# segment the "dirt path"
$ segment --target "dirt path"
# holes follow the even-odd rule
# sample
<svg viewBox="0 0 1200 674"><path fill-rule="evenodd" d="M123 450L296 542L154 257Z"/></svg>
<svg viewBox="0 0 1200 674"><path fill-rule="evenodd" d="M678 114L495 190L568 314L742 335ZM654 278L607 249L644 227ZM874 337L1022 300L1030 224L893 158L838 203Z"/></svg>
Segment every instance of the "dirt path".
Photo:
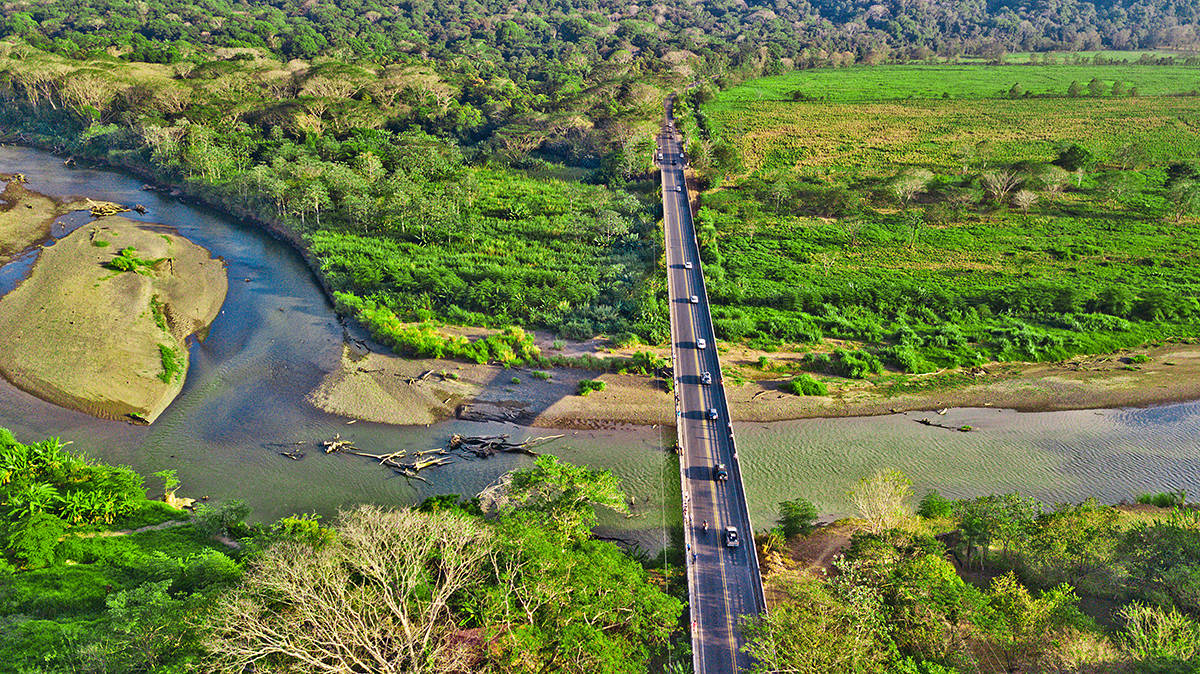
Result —
<svg viewBox="0 0 1200 674"><path fill-rule="evenodd" d="M190 524L191 520L171 520L152 525L148 525L134 529L118 530L110 530L69 534L59 540L64 540L69 537L80 538L111 537L119 536L134 535L150 531L156 531Z"/></svg>

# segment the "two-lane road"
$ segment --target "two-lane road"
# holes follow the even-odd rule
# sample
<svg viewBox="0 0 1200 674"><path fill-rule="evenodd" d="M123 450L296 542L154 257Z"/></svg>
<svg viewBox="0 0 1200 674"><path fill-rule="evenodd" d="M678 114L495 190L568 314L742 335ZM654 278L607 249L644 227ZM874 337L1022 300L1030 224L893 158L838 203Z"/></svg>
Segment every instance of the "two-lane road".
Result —
<svg viewBox="0 0 1200 674"><path fill-rule="evenodd" d="M724 391L696 238L687 199L679 137L670 129L671 107L668 100L665 123L658 140L663 190L668 283L681 458L681 477L684 505L685 540L688 547L688 575L695 671L699 674L737 672L749 666L748 658L741 651L742 641L737 627L741 617L763 611L762 591L753 539ZM735 527L740 543L736 548L726 546L726 527ZM728 480L715 480L715 468L720 463L728 470ZM703 383L706 372L712 383ZM706 348L698 348L702 339ZM717 419L710 418L713 409Z"/></svg>

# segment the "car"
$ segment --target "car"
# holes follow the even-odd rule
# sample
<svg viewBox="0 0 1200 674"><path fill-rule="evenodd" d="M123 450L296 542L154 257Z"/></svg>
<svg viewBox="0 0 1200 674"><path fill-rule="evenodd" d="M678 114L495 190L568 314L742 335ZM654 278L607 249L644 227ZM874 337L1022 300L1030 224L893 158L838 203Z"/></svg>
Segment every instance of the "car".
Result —
<svg viewBox="0 0 1200 674"><path fill-rule="evenodd" d="M693 269L694 264L690 261L685 261L684 266L685 270L689 270Z"/></svg>
<svg viewBox="0 0 1200 674"><path fill-rule="evenodd" d="M676 192L680 192L682 191L682 187L680 185L676 185L674 188L675 193Z"/></svg>
<svg viewBox="0 0 1200 674"><path fill-rule="evenodd" d="M706 340L702 338L696 338L696 348L702 350L706 349Z"/></svg>
<svg viewBox="0 0 1200 674"><path fill-rule="evenodd" d="M708 412L708 418L711 420L716 420L720 417L716 408L710 408Z"/></svg>
<svg viewBox="0 0 1200 674"><path fill-rule="evenodd" d="M701 375L701 383L704 385L712 385L712 376L710 372L705 371Z"/></svg>
<svg viewBox="0 0 1200 674"><path fill-rule="evenodd" d="M694 295L691 295L689 300L691 304L698 304L699 300L698 296Z"/></svg>
<svg viewBox="0 0 1200 674"><path fill-rule="evenodd" d="M733 548L739 547L740 543L737 528L730 526L725 528L725 543L726 547Z"/></svg>
<svg viewBox="0 0 1200 674"><path fill-rule="evenodd" d="M663 158L663 153L661 152L660 151L657 155L657 159L660 160L664 159Z"/></svg>
<svg viewBox="0 0 1200 674"><path fill-rule="evenodd" d="M724 481L728 480L728 471L725 464L717 464L714 468L714 479L717 481Z"/></svg>
<svg viewBox="0 0 1200 674"><path fill-rule="evenodd" d="M681 160L685 159L684 158L684 154L683 152L679 152L678 154L678 158Z"/></svg>

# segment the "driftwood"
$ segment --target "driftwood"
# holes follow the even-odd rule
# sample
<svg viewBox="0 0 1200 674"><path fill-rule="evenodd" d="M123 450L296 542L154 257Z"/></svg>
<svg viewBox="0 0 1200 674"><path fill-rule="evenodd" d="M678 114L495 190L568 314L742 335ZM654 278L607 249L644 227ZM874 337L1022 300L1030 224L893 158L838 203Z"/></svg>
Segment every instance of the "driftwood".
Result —
<svg viewBox="0 0 1200 674"><path fill-rule="evenodd" d="M87 198L87 205L93 217L103 217L129 211L130 209L116 203L103 201L94 201Z"/></svg>
<svg viewBox="0 0 1200 674"><path fill-rule="evenodd" d="M480 458L486 458L501 452L514 452L527 454L533 456L537 455L533 448L562 437L564 435L545 436L514 443L509 440L510 435L480 436L461 436L456 434L451 438L449 446L451 450L459 450L471 453Z"/></svg>
<svg viewBox="0 0 1200 674"><path fill-rule="evenodd" d="M508 435L484 436L469 436L453 435L446 448L435 448L410 452L403 449L388 453L378 454L364 451L354 445L352 441L342 438L336 433L333 437L320 443L326 454L343 453L369 458L407 478L429 482L418 473L425 469L452 464L451 452L457 451L480 458L486 458L502 452L515 452L536 456L535 448L562 437L562 434L532 438L521 442L511 442ZM292 459L297 451L279 453Z"/></svg>

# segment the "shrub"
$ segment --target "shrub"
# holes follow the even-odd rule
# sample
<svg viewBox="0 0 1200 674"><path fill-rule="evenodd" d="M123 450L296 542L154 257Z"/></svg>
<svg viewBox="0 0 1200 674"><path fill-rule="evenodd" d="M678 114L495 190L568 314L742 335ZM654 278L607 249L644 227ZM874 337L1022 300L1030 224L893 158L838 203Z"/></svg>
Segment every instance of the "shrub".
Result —
<svg viewBox="0 0 1200 674"><path fill-rule="evenodd" d="M1146 493L1142 494L1137 497L1137 502L1141 504L1152 505L1162 508L1178 507L1184 505L1186 501L1186 491L1182 489L1169 492L1153 493Z"/></svg>
<svg viewBox="0 0 1200 674"><path fill-rule="evenodd" d="M603 391L606 387L605 381L584 379L579 381L577 389L577 394L581 396L586 396L595 391Z"/></svg>
<svg viewBox="0 0 1200 674"><path fill-rule="evenodd" d="M1139 602L1132 602L1120 610L1119 615L1125 624L1122 640L1126 649L1135 659L1145 662L1186 662L1195 659L1200 652L1200 625L1179 612L1173 607L1169 609L1145 605Z"/></svg>
<svg viewBox="0 0 1200 674"><path fill-rule="evenodd" d="M549 380L551 377L550 373L540 370L535 370L531 372L531 376L536 379L543 380Z"/></svg>
<svg viewBox="0 0 1200 674"><path fill-rule="evenodd" d="M789 537L802 534L806 535L812 532L818 515L815 505L806 499L800 498L779 503L780 512L779 525L784 535Z"/></svg>
<svg viewBox="0 0 1200 674"><path fill-rule="evenodd" d="M952 516L954 512L954 502L941 496L936 490L929 490L921 500L919 504L917 512L921 517L929 519L948 517Z"/></svg>
<svg viewBox="0 0 1200 674"><path fill-rule="evenodd" d="M802 374L790 380L785 382L781 386L782 390L800 396L821 396L828 395L828 388L824 383L815 379L810 374Z"/></svg>

